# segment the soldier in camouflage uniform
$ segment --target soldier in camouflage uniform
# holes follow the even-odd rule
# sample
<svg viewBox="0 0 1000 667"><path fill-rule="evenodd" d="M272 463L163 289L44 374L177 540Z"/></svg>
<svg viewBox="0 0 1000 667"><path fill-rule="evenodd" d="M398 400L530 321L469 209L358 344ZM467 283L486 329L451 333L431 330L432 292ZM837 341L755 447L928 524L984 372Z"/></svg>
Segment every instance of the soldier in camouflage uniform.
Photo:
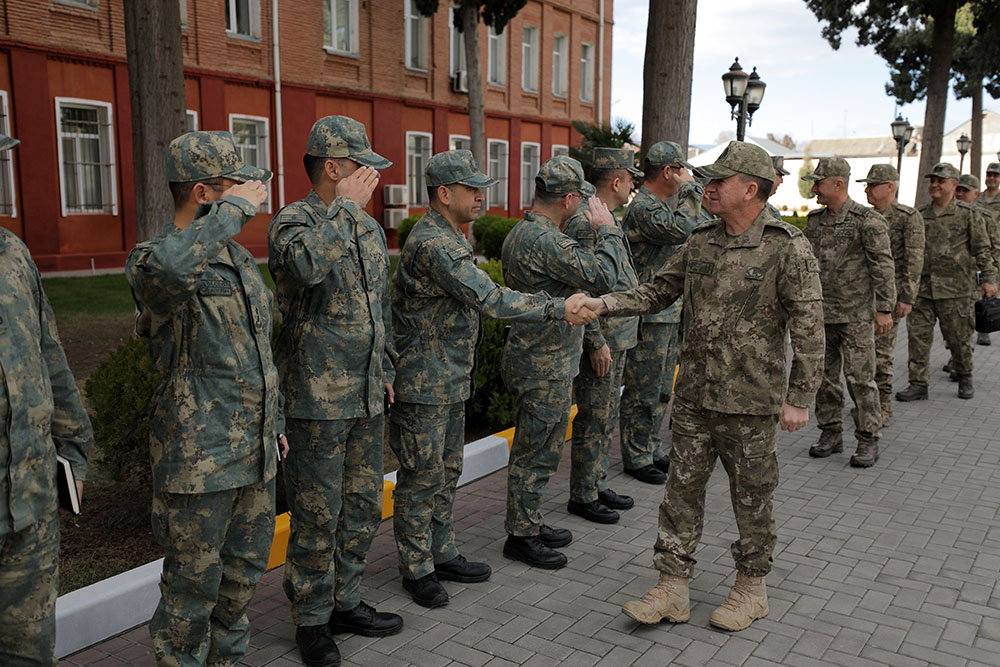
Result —
<svg viewBox="0 0 1000 667"><path fill-rule="evenodd" d="M573 423L571 458L569 512L598 523L613 523L619 520L618 510L630 509L635 500L609 489L606 481L613 430L618 418L619 400L626 354L637 342L638 316L592 323L586 328L579 372L573 383L573 399L579 409ZM635 168L633 152L627 149L598 147L594 149L590 180L596 188L596 195L611 211L626 203L633 188L633 176L641 176L642 172ZM563 233L577 240L582 250L593 252L597 234L584 215L587 205L582 203L577 212L563 227ZM636 287L638 283L627 244L621 273L613 289L620 291Z"/></svg>
<svg viewBox="0 0 1000 667"><path fill-rule="evenodd" d="M892 414L892 393L893 371L898 322L909 314L915 301L923 262L923 254L925 242L923 218L916 210L897 201L899 175L897 169L889 164L877 164L872 166L866 178L857 181L865 183L866 198L875 210L884 217L888 225L895 272L896 304L892 314L892 326L887 334L875 337L876 366L875 381L879 391L883 427Z"/></svg>
<svg viewBox="0 0 1000 667"><path fill-rule="evenodd" d="M4 277L0 291L0 417L4 427L0 435L0 664L7 666L54 665L55 611L59 572L59 543L58 496L55 473L57 454L70 462L80 496L94 434L63 351L51 307L42 289L40 275L23 242L11 232L0 227L0 266ZM0 133L0 152L10 150L20 142Z"/></svg>
<svg viewBox="0 0 1000 667"><path fill-rule="evenodd" d="M287 450L277 373L271 357L272 297L249 251L232 240L266 199L270 171L243 164L228 132L191 132L172 140L167 149L167 175L175 204L175 218L159 236L137 245L127 258L126 272L137 307L136 333L147 339L160 382L153 399L150 422L150 446L153 480L152 522L154 536L165 551L160 601L148 626L159 666L237 665L248 648L250 625L245 611L267 566L274 526L274 495L279 441Z"/></svg>
<svg viewBox="0 0 1000 667"><path fill-rule="evenodd" d="M784 156L772 155L771 160L775 175L770 197L774 195L783 182L783 177L791 174L783 167ZM781 220L783 219L779 210L772 204L769 201L766 206L768 213L776 219Z"/></svg>
<svg viewBox="0 0 1000 667"><path fill-rule="evenodd" d="M894 268L887 224L878 213L855 202L848 195L849 164L842 157L821 158L814 172L802 178L813 182L812 191L823 208L810 212L804 231L819 261L823 289L826 344L824 378L816 397L816 418L822 432L818 443L809 449L810 457L825 457L843 450L842 421L843 404L842 371L851 397L856 404L855 429L857 448L849 463L855 467L871 467L877 460L882 421L878 389L875 383L875 335L884 336L892 327L892 313L896 303Z"/></svg>
<svg viewBox="0 0 1000 667"><path fill-rule="evenodd" d="M978 203L982 206L991 210L1000 216L1000 162L992 162L986 167L985 184L986 188L978 199Z"/></svg>
<svg viewBox="0 0 1000 667"><path fill-rule="evenodd" d="M717 457L721 459L730 480L730 492L740 536L730 547L738 573L727 600L711 616L711 624L729 630L741 630L768 613L765 577L771 567L776 535L772 512L772 496L778 480L776 425L792 432L804 426L821 377L824 342L822 303L818 263L805 236L795 227L770 216L764 208L774 173L766 152L751 144L732 141L714 164L694 171L713 179L706 188L706 207L720 218L695 230L680 251L650 281L633 290L587 300L587 309L616 316L659 311L684 294L684 331L673 411L673 456L660 515L653 565L661 572L658 583L639 600L625 603L622 612L643 623L684 622L690 618L689 583L695 561L693 555L701 536L706 488ZM790 374L785 363L789 333L793 352Z"/></svg>
<svg viewBox="0 0 1000 667"><path fill-rule="evenodd" d="M624 389L621 399L620 418L621 452L625 472L646 483L664 484L669 466L668 454L660 440L659 433L671 395L677 359L681 306L679 301L662 312L643 314L640 320L637 345L628 351L623 379ZM640 282L648 282L687 239L693 229L701 223L703 187L687 170L692 166L684 160L681 147L674 142L662 141L651 146L644 159L644 184L632 201L621 223L630 244L634 264ZM677 195L677 210L672 210L665 200Z"/></svg>
<svg viewBox="0 0 1000 667"><path fill-rule="evenodd" d="M390 445L399 460L393 522L404 587L419 605L439 608L450 600L439 580L473 583L487 580L492 573L488 564L468 562L456 549L453 516L455 491L464 461L465 401L470 397L474 377L475 357L481 329L481 313L496 319L526 322L560 321L565 315L565 299L519 293L497 285L475 263L471 247L459 228L478 217L484 190L498 181L480 172L469 150L454 150L433 155L425 170L430 209L414 226L400 255L392 292L393 330L398 357L396 364L396 400L390 415Z"/></svg>
<svg viewBox="0 0 1000 667"><path fill-rule="evenodd" d="M978 200L981 196L979 179L971 174L963 174L959 179L955 194L955 198L971 205L981 213L991 245L994 263L1000 271L1000 207L988 208L979 204ZM991 345L989 333L979 332L977 336L977 344L987 346ZM972 296L973 302L978 297L975 290ZM957 374L954 374L954 379L957 380Z"/></svg>
<svg viewBox="0 0 1000 667"><path fill-rule="evenodd" d="M971 296L975 290L987 297L996 295L996 266L991 255L991 245L982 215L969 204L954 199L960 173L952 164L938 163L927 177L931 202L919 209L925 223L925 241L924 260L916 302L908 319L909 386L895 395L898 401L924 400L928 397L929 359L935 321L939 321L942 334L953 357L954 370L959 376L959 397L968 399L974 397L971 336L973 331ZM981 271L982 285L976 289L976 270Z"/></svg>
<svg viewBox="0 0 1000 667"><path fill-rule="evenodd" d="M561 322L527 323L514 323L503 352L501 373L508 390L512 393L516 428L508 470L505 556L540 568L557 569L567 564L566 556L552 548L567 545L573 539L569 531L545 527L540 509L542 492L559 463L569 418L572 382L579 370L584 331ZM558 230L577 210L581 201L596 193L592 185L585 181L581 163L565 155L546 160L535 179L536 188L532 207L506 237L501 251L506 286L523 292L567 296L580 289L603 293L617 283L627 256L620 229L604 203L594 197L586 214L597 236L592 253L582 249L578 242Z"/></svg>
<svg viewBox="0 0 1000 667"><path fill-rule="evenodd" d="M281 209L269 226L269 267L275 281L282 323L274 351L285 396L289 438L295 445L285 466L284 478L291 515L284 588L291 603L297 641L305 664L337 664L339 654L331 634L349 632L378 637L394 634L403 629L401 616L378 612L360 599L360 586L369 547L381 518L385 401L393 402L394 357L389 302L389 264L384 230L364 210L378 181L378 170L392 164L372 150L362 123L343 116L329 116L317 120L310 132L303 162L313 188L307 196Z"/></svg>

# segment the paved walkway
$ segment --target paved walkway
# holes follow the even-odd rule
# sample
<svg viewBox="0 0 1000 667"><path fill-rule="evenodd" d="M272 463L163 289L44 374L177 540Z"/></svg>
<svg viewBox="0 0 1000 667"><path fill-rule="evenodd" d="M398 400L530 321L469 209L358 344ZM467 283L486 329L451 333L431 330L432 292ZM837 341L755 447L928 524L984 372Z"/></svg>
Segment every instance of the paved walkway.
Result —
<svg viewBox="0 0 1000 667"><path fill-rule="evenodd" d="M688 624L641 626L619 613L621 604L642 594L655 582L651 553L662 487L644 485L622 474L620 461L613 465L611 487L636 497L636 504L616 526L598 526L566 514L568 455L547 489L545 508L548 523L572 529L576 540L566 549L570 566L555 572L533 569L501 557L506 479L504 470L459 490L456 509L462 553L493 565L493 579L478 585L445 584L453 597L448 607L429 611L412 603L399 584L390 522L383 523L375 539L364 587L365 601L403 615L406 625L401 635L378 640L346 635L338 639L345 665L502 666L671 665L892 665L1000 665L1000 414L995 410L1000 392L1000 336L992 348L975 347L977 398L965 402L955 397L956 387L940 370L947 356L940 342L934 347L930 401L895 405L895 419L883 436L881 458L875 468L859 471L848 466L849 451L823 460L809 459L806 449L819 436L815 425L779 439L781 479L775 498L778 543L769 580L770 615L743 632L727 633L709 628L708 615L725 597L734 574L728 546L737 535L724 473L718 465L708 492L706 524L691 589L692 617ZM243 663L255 667L290 667L299 664L289 606L281 590L281 567L264 577L252 605L252 649ZM145 625L64 660L63 665L153 665L147 629ZM905 330L901 332L896 368L896 388L905 386Z"/></svg>

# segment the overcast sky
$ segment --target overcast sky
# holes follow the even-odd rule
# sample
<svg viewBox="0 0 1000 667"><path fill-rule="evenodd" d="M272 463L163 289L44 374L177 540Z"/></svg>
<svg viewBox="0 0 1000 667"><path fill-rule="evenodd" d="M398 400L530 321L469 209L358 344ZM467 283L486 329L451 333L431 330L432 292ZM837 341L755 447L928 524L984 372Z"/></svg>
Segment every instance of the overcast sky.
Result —
<svg viewBox="0 0 1000 667"><path fill-rule="evenodd" d="M770 132L780 137L789 134L799 143L815 138L888 136L896 107L894 101L886 95L884 85L889 78L886 63L869 48L856 47L853 36L845 35L840 50L834 51L821 36L821 26L802 0L770 0L766 3L741 0L700 0L697 19L690 133L690 144L713 144L721 131L736 129L724 97L721 79L737 55L745 71L750 72L755 65L767 88L761 105L747 134L764 137ZM623 117L633 122L641 135L642 99L642 78L648 6L648 0L614 0L614 13L612 95L611 117ZM971 100L957 100L949 96L945 132L970 118ZM902 107L901 112L915 125L923 124L924 106L923 101ZM986 97L984 107L1000 112L1000 101Z"/></svg>

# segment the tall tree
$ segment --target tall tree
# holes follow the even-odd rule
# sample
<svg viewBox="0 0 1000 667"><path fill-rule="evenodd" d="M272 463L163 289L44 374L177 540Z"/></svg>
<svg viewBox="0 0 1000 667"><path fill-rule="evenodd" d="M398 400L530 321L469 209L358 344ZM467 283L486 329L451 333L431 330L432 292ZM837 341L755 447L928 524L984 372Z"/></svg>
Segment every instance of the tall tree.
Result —
<svg viewBox="0 0 1000 667"><path fill-rule="evenodd" d="M662 140L676 141L687 151L689 131L697 0L651 0L649 4L643 76L642 154L655 143Z"/></svg>
<svg viewBox="0 0 1000 667"><path fill-rule="evenodd" d="M167 185L164 155L168 142L184 132L186 116L180 9L178 1L154 2L124 1L124 13L132 127L133 167L137 217L137 239L141 241L155 236L173 216L174 207Z"/></svg>

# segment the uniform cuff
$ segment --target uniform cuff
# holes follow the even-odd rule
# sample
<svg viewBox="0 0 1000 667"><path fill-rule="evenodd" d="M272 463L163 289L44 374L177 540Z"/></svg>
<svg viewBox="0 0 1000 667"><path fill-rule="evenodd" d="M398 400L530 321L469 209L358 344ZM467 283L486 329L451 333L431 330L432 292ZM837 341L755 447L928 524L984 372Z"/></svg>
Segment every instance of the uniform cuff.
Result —
<svg viewBox="0 0 1000 667"><path fill-rule="evenodd" d="M876 302L876 310L881 313L885 313L894 311L895 303L891 303L887 301L881 300Z"/></svg>
<svg viewBox="0 0 1000 667"><path fill-rule="evenodd" d="M241 197L234 195L228 195L223 198L220 201L236 206L242 210L247 217L251 217L255 215L257 211L257 207L252 204L247 200Z"/></svg>
<svg viewBox="0 0 1000 667"><path fill-rule="evenodd" d="M801 390L789 387L785 401L788 404L798 408L807 409L811 406L815 398L815 393L806 392Z"/></svg>

